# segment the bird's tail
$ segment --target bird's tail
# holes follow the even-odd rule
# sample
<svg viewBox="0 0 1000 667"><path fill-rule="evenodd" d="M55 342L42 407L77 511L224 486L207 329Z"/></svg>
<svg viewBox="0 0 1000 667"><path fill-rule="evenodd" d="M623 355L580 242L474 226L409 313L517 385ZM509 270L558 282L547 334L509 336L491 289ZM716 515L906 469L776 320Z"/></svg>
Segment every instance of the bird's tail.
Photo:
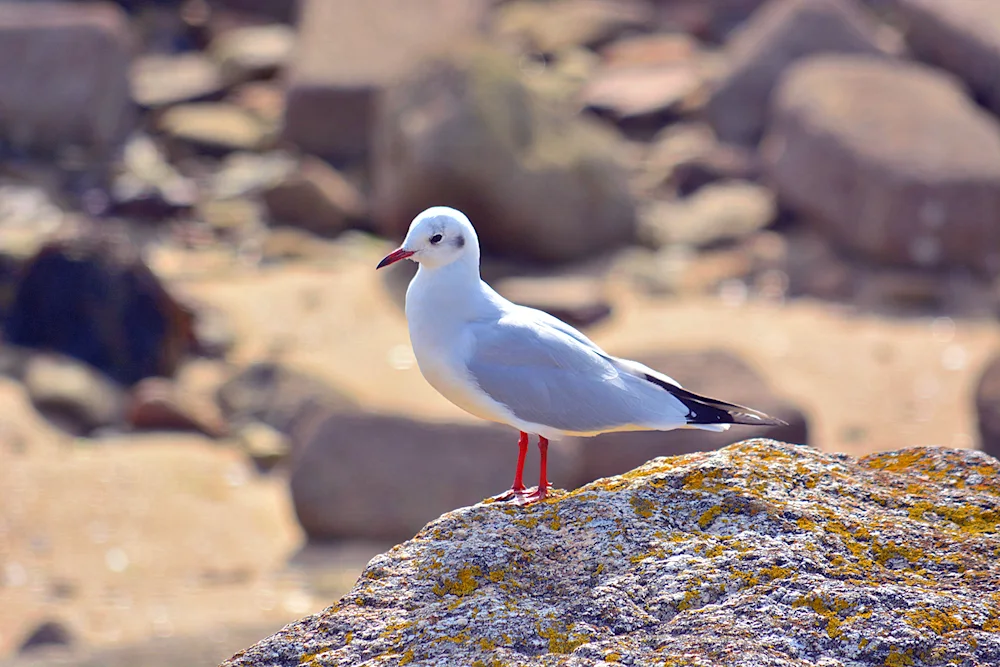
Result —
<svg viewBox="0 0 1000 667"><path fill-rule="evenodd" d="M785 426L787 422L750 408L696 394L676 385L667 383L653 376L647 375L647 379L665 389L688 409L687 424L693 427L721 431L734 424L760 426Z"/></svg>

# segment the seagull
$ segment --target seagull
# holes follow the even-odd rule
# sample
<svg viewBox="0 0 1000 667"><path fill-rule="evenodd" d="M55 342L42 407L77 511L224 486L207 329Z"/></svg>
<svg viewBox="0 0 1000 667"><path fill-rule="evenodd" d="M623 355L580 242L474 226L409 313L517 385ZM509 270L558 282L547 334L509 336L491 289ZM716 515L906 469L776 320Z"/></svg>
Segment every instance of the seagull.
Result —
<svg viewBox="0 0 1000 667"><path fill-rule="evenodd" d="M690 428L720 432L735 424L770 426L786 423L756 410L689 392L671 378L640 363L610 355L579 331L550 314L506 300L480 278L480 246L474 226L461 211L442 206L426 209L413 220L401 246L379 261L378 270L408 258L419 267L406 292L405 311L413 351L420 371L431 386L457 406L479 418L512 426L519 431L517 464L512 489L492 499L524 505L540 501L548 496L547 456L549 441L564 436L592 436L606 432ZM540 455L540 473L538 487L525 488L522 477L531 433L537 436Z"/></svg>

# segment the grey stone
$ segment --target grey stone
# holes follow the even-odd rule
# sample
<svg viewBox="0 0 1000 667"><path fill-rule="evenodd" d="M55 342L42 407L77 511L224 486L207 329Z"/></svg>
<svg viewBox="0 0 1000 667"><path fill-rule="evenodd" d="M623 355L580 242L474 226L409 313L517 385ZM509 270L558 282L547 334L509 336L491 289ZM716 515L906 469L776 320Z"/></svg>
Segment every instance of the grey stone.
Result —
<svg viewBox="0 0 1000 667"><path fill-rule="evenodd" d="M129 94L128 70L130 61L130 42L128 22L124 12L113 3L32 2L4 4L0 18L0 140L19 150L43 153L56 152L70 146L77 146L105 157L118 146L131 126L134 117Z"/></svg>
<svg viewBox="0 0 1000 667"><path fill-rule="evenodd" d="M401 238L415 215L428 206L446 204L465 211L476 226L485 251L545 261L567 261L607 251L632 240L635 232L635 206L622 163L622 143L615 132L589 119L574 116L571 110L526 88L515 63L505 54L484 47L459 51L428 63L385 94L378 116L373 163L373 213L378 231L390 238Z"/></svg>
<svg viewBox="0 0 1000 667"><path fill-rule="evenodd" d="M332 412L295 437L290 486L296 514L305 532L313 539L324 540L345 538L404 539L443 511L506 491L511 486L518 453L516 430L501 426L437 423L406 417L352 410ZM549 479L556 484L575 483L579 477L579 449L574 441L552 442L549 451ZM537 484L539 456L533 438L524 473L525 484Z"/></svg>
<svg viewBox="0 0 1000 667"><path fill-rule="evenodd" d="M203 54L195 52L175 55L152 54L140 57L132 65L130 75L132 97L139 104L146 107L157 107L203 99L220 93L223 89L223 82L219 66Z"/></svg>
<svg viewBox="0 0 1000 667"><path fill-rule="evenodd" d="M876 261L923 267L961 265L989 272L1000 271L1000 227L984 222L1000 218L1000 123L969 101L958 82L951 76L918 64L853 56L826 55L804 61L788 72L775 95L775 103L763 151L769 176L783 202L838 243Z"/></svg>
<svg viewBox="0 0 1000 667"><path fill-rule="evenodd" d="M727 142L750 145L757 144L764 129L772 90L786 68L797 60L814 54L830 52L882 55L874 22L854 0L770 0L727 42L726 49L730 62L727 73L716 84L705 112L720 139Z"/></svg>
<svg viewBox="0 0 1000 667"><path fill-rule="evenodd" d="M645 208L640 216L641 235L657 246L677 244L700 247L741 240L770 225L777 216L777 204L775 194L766 187L748 182L731 181L714 183L704 186L688 197L678 200L666 200L653 202Z"/></svg>
<svg viewBox="0 0 1000 667"><path fill-rule="evenodd" d="M325 157L356 158L367 153L371 138L373 110L378 93L427 55L479 30L485 18L485 0L370 0L360 3L355 0L305 0L301 3L298 45L288 73L288 98L283 137L308 152Z"/></svg>
<svg viewBox="0 0 1000 667"><path fill-rule="evenodd" d="M127 395L122 387L107 378L89 365L68 357L50 354L38 354L28 358L23 370L23 381L31 401L39 411L70 432L78 434L88 434L99 428L120 425L123 421Z"/></svg>

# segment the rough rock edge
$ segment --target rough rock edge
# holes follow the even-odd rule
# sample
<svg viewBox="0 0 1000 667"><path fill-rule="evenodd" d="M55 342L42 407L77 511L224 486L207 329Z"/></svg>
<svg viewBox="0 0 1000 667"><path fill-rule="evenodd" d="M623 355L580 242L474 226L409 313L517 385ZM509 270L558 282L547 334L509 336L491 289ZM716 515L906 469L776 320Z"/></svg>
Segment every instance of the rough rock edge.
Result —
<svg viewBox="0 0 1000 667"><path fill-rule="evenodd" d="M854 459L758 438L714 452L656 459L625 475L604 479L527 509L484 503L445 514L409 541L372 560L350 594L325 611L294 623L228 661L225 666L302 665L603 665L608 663L706 666L727 665L983 665L1000 661L1000 463L979 451L917 448Z"/></svg>

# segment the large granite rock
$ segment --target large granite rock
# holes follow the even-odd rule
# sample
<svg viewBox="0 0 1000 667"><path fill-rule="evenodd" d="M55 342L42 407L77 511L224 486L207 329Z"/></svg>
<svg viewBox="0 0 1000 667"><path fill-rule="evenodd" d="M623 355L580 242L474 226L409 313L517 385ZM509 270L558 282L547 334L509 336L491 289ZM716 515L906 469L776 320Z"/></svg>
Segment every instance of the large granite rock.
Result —
<svg viewBox="0 0 1000 667"><path fill-rule="evenodd" d="M570 260L605 251L630 241L635 231L635 207L620 160L621 145L614 132L526 88L515 62L503 53L480 48L460 51L430 62L387 92L379 110L373 159L373 212L379 230L389 238L401 238L413 217L427 206L448 204L469 214L487 251L545 261Z"/></svg>
<svg viewBox="0 0 1000 667"><path fill-rule="evenodd" d="M1000 270L1000 226L991 223L1000 216L1000 124L968 99L958 82L947 75L918 64L851 56L820 56L799 64L788 73L777 90L764 151L770 177L784 203L824 230L830 238L874 260L923 267L951 264L974 267L991 273Z"/></svg>
<svg viewBox="0 0 1000 667"><path fill-rule="evenodd" d="M301 432L295 439L290 489L299 523L311 538L322 540L346 538L403 539L417 531L423 524L450 508L479 501L510 488L518 453L516 430L491 424L471 425L434 422L357 410L332 412L309 432ZM549 451L549 478L556 484L575 485L579 478L579 451L576 441L552 442ZM528 485L535 485L538 478L538 454L533 437L523 477Z"/></svg>
<svg viewBox="0 0 1000 667"><path fill-rule="evenodd" d="M605 434L591 438L580 438L582 462L581 480L587 482L599 478L623 473L657 456L665 456L720 449L745 437L764 436L797 444L808 444L808 421L802 410L791 401L777 394L761 376L736 355L722 350L664 353L648 355L632 355L647 366L662 371L691 391L754 408L786 421L788 425L765 428L737 425L724 432L716 433L692 429L679 429L667 432L649 431Z"/></svg>
<svg viewBox="0 0 1000 667"><path fill-rule="evenodd" d="M380 91L428 53L441 49L452 41L478 31L485 15L485 2L477 0L349 0L305 0L300 6L299 39L288 73L288 95L283 137L307 151L326 157L359 157L368 151L374 103Z"/></svg>
<svg viewBox="0 0 1000 667"><path fill-rule="evenodd" d="M881 54L874 22L854 0L772 0L752 17L727 43L726 48L730 62L727 72L717 83L707 108L707 116L722 141L748 145L756 144L764 130L769 102L774 87L786 68L797 60L814 54L831 52L846 53Z"/></svg>
<svg viewBox="0 0 1000 667"><path fill-rule="evenodd" d="M961 78L996 112L1000 112L1000 77L996 76L1000 68L1000 12L995 0L891 0L890 4L902 21L908 44L918 57L948 70Z"/></svg>
<svg viewBox="0 0 1000 667"><path fill-rule="evenodd" d="M128 73L131 47L128 22L124 12L112 3L29 2L3 4L0 13L0 142L20 151L50 153L76 145L104 157L123 140L130 124L132 114Z"/></svg>
<svg viewBox="0 0 1000 667"><path fill-rule="evenodd" d="M411 540L372 560L352 591L329 609L294 623L224 663L225 667L393 665L666 665L795 667L849 665L860 667L945 664L984 665L1000 662L1000 537L1000 463L978 451L918 448L854 459L767 440L750 440L713 453L654 460L628 474L602 480L527 509L485 503L452 511L428 525Z"/></svg>

